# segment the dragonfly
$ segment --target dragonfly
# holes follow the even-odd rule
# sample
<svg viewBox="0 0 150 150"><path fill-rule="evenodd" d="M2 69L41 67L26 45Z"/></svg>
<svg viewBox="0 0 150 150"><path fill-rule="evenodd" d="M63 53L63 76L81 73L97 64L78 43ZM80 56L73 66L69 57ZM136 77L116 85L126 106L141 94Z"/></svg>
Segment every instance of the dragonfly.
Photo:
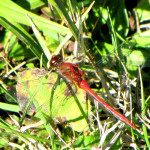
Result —
<svg viewBox="0 0 150 150"><path fill-rule="evenodd" d="M62 56L58 54L59 55L55 55L51 58L50 65L52 68L56 68L59 73L70 81L73 82L75 82L79 88L83 89L85 91L90 95L96 100L98 101L100 105L104 108L111 114L119 120L123 122L129 126L134 129L136 129L136 126L131 123L128 119L117 111L104 101L96 94L94 93L86 82L83 78L84 73L81 69L80 71L78 64L66 62L64 62Z"/></svg>

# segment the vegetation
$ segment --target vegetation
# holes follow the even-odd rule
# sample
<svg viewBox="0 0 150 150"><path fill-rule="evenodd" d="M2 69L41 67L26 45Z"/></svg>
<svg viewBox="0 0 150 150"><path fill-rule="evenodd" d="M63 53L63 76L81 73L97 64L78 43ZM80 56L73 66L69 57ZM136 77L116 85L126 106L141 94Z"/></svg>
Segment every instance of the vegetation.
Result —
<svg viewBox="0 0 150 150"><path fill-rule="evenodd" d="M136 3L130 1L116 0L107 1L101 0L94 1L88 0L84 1L74 0L35 0L17 1L6 0L0 2L0 66L0 108L1 112L0 123L0 129L1 133L0 146L1 149L10 149L14 148L19 149L100 149L146 149L150 148L150 135L149 131L150 127L149 109L150 99L149 93L150 87L150 79L149 75L150 71L150 31L149 27L150 17L150 5L148 0L144 0ZM71 83L71 90L63 79L59 79L57 74L53 71L49 64L51 57L56 54L61 54L66 62L79 62L80 69L84 71L85 79L93 90L109 104L127 117L137 128L136 130L115 119L113 115L108 114L106 110L101 108L95 101L82 90Z"/></svg>

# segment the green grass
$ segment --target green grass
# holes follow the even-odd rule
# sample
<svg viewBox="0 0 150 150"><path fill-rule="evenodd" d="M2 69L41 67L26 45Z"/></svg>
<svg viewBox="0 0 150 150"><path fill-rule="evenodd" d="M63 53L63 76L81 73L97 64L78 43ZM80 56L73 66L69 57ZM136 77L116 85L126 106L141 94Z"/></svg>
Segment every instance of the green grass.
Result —
<svg viewBox="0 0 150 150"><path fill-rule="evenodd" d="M3 100L0 103L0 108L2 111L0 121L0 132L1 130L0 148L11 149L13 148L24 149L29 149L29 143L35 148L42 149L90 149L95 146L101 148L107 148L109 145L111 149L129 148L141 149L142 146L147 150L150 146L149 130L150 126L146 117L149 119L148 113L149 107L149 89L150 77L149 79L150 57L150 31L147 27L146 30L142 30L143 22L150 19L150 6L146 0L140 2L133 11L136 23L133 33L130 27L131 21L123 0L117 1L113 0L108 2L100 1L83 1L83 3L76 1L71 1L49 0L49 6L47 1L33 0L23 2L6 0L0 2L0 16L1 32L0 41L1 45L0 58L0 93ZM137 126L137 130L134 130L117 120L105 110L103 111L93 100L89 95L86 101L86 93L77 87L71 86L75 91L69 92L68 88L63 80L58 80L56 74L52 72L49 63L51 56L58 53L62 54L66 61L80 61L79 66L85 72L84 77L94 92L95 92L114 108L124 113L133 124ZM32 68L43 67L49 69L49 73L44 72L44 77L31 70L31 74L27 74L23 79L19 72ZM37 113L29 119L25 117L30 111L35 112L30 108L34 102ZM20 110L19 106L22 101L22 106L27 105L24 110L22 119L18 114ZM77 43L79 47L68 45L68 41L73 44ZM17 85L21 82L21 86ZM32 79L36 77L35 81Z"/></svg>

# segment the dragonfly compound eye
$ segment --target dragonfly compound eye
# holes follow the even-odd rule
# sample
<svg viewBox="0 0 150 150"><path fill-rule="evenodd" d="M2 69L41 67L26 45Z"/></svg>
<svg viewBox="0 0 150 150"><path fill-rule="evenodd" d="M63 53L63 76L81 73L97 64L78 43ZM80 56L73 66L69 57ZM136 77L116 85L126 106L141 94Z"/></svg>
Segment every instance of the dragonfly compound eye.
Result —
<svg viewBox="0 0 150 150"><path fill-rule="evenodd" d="M60 55L55 55L51 58L50 65L52 68L53 68L57 67L60 62L62 62L62 56Z"/></svg>

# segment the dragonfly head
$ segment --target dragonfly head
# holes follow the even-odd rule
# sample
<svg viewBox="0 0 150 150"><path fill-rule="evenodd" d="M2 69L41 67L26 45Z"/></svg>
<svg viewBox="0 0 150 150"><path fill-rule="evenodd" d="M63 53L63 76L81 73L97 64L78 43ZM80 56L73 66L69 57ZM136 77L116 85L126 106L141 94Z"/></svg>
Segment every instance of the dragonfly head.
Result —
<svg viewBox="0 0 150 150"><path fill-rule="evenodd" d="M63 59L61 55L55 55L51 58L50 65L53 69L54 68L58 66L62 61Z"/></svg>

